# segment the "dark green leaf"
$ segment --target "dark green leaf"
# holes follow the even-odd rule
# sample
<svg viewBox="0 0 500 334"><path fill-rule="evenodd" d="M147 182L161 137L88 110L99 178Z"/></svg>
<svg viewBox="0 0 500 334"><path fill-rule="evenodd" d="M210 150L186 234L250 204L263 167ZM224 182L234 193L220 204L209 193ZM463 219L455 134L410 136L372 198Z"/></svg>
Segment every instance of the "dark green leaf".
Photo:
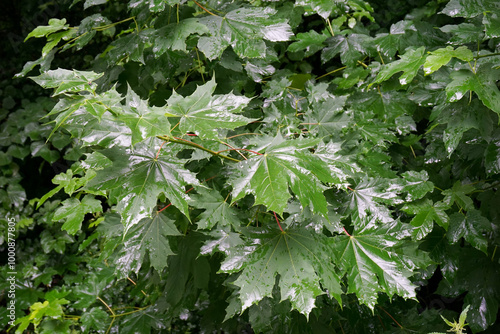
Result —
<svg viewBox="0 0 500 334"><path fill-rule="evenodd" d="M308 317L310 312L315 306L315 300L317 296L323 293L320 281L324 288L329 290L330 294L339 300L341 291L339 277L336 275L331 256L331 251L328 238L313 234L304 229L293 229L282 233L278 230L270 231L261 231L256 233L251 244L241 248L239 252L231 255L221 264L221 271L230 273L243 271L234 284L240 287L239 295L243 310L260 301L265 297L272 297L272 291L278 274L282 301L289 298L292 307Z"/></svg>
<svg viewBox="0 0 500 334"><path fill-rule="evenodd" d="M277 12L269 7L265 8L242 8L231 11L223 17L211 15L200 19L199 22L205 25L211 33L210 37L200 37L198 44L198 48L211 60L221 56L223 51L230 45L239 57L257 58L261 58L265 57L266 47L264 40L275 42L280 41L288 41L293 34L289 25L283 19L270 19Z"/></svg>
<svg viewBox="0 0 500 334"><path fill-rule="evenodd" d="M323 192L326 188L319 182L334 182L327 165L318 157L304 151L304 149L314 143L308 140L294 140L286 141L279 135L265 147L264 153L239 163L238 167L238 177L233 179L231 183L233 187L233 203L247 194L253 194L255 198L255 205L262 204L269 210L282 214L291 195L288 191L288 186L304 206L309 206L313 211L327 216L326 202Z"/></svg>
<svg viewBox="0 0 500 334"><path fill-rule="evenodd" d="M447 235L448 239L453 243L458 242L462 237L476 248L487 254L488 241L484 235L484 233L491 231L491 225L487 218L482 216L480 211L476 210L468 210L467 214L455 213L450 216L450 224Z"/></svg>
<svg viewBox="0 0 500 334"><path fill-rule="evenodd" d="M188 217L188 202L189 198L185 193L184 185L195 185L199 183L193 173L183 168L184 162L173 157L169 146L163 147L157 157L157 153L160 148L160 143L154 139L143 143L137 144L134 149L111 149L102 152L114 163L112 167L98 171L97 176L88 183L89 190L109 190L110 199L118 202L117 210L121 215L127 231L144 218L150 217L151 213L156 206L158 197L162 193L183 213Z"/></svg>

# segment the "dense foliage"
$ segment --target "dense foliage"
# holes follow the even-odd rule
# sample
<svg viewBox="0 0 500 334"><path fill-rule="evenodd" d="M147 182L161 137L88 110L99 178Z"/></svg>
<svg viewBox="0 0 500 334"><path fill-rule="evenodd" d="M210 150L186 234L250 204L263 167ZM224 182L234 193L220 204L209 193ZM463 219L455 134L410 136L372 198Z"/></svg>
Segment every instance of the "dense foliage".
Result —
<svg viewBox="0 0 500 334"><path fill-rule="evenodd" d="M416 333L445 332L451 327L462 334L466 319L471 332L496 333L499 328L500 268L499 258L500 187L500 16L500 4L497 0L371 1L356 0L232 1L138 0L127 1L79 0L61 4L65 14L36 27L26 37L26 43L39 43L40 58L27 62L15 77L28 87L19 109L14 106L23 96L11 86L3 89L1 147L2 239L7 233L7 218L17 220L17 319L11 331L45 333L185 333L189 332L268 333ZM30 192L28 162L40 158L59 169L48 192ZM52 98L32 96L39 92L25 77L51 92ZM5 296L0 311L4 327L9 329ZM8 289L8 267L1 270L3 292Z"/></svg>

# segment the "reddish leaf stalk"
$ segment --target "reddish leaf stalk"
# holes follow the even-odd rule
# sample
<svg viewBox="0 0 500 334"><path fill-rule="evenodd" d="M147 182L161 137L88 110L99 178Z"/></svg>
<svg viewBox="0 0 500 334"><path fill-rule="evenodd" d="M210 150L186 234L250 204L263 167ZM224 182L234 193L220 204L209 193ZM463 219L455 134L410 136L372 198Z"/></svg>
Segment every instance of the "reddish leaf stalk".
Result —
<svg viewBox="0 0 500 334"><path fill-rule="evenodd" d="M275 212L273 211L274 216L279 227L282 233L283 231L284 233L284 231L281 226L278 218Z"/></svg>
<svg viewBox="0 0 500 334"><path fill-rule="evenodd" d="M344 231L345 232L347 236L352 237L347 231L345 228L346 227L343 227Z"/></svg>

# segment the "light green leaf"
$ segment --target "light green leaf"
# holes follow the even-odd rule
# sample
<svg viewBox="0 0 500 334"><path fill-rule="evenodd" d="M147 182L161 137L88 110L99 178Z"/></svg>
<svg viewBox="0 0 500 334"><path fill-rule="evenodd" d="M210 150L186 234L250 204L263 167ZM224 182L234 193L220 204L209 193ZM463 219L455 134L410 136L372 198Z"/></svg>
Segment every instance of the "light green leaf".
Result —
<svg viewBox="0 0 500 334"><path fill-rule="evenodd" d="M38 38L43 37L60 30L66 30L69 26L69 24L66 24L66 19L61 19L61 20L53 18L49 20L48 24L50 25L46 26L39 26L32 31L32 32L28 34L24 41L25 41L32 37Z"/></svg>
<svg viewBox="0 0 500 334"><path fill-rule="evenodd" d="M94 91L96 88L96 84L92 82L103 76L104 73L96 73L89 71L80 71L74 70L72 71L58 68L60 69L48 71L36 77L30 77L31 79L44 88L56 88L53 96L55 96L64 93L73 93L83 91Z"/></svg>
<svg viewBox="0 0 500 334"><path fill-rule="evenodd" d="M147 138L159 135L167 135L170 131L170 124L165 114L164 108L154 107L150 107L147 101L142 100L128 85L128 92L126 96L126 102L117 118L122 121L131 129L132 139L132 145L133 145Z"/></svg>
<svg viewBox="0 0 500 334"><path fill-rule="evenodd" d="M424 64L425 60L424 51L425 53L425 47L421 47L415 50L407 50L405 54L401 55L399 60L397 60L385 65L383 65L382 69L378 74L376 78L374 83L380 83L387 80L395 74L402 71L404 73L399 77L399 81L401 85L405 85L411 82L416 75L421 66Z"/></svg>
<svg viewBox="0 0 500 334"><path fill-rule="evenodd" d="M70 198L62 202L62 206L58 208L54 214L53 219L57 221L58 220L65 220L65 222L61 228L62 230L66 230L70 235L74 235L81 229L81 225L86 214L89 213L101 212L102 210L101 202L97 200L91 195L86 195L81 202L75 198Z"/></svg>
<svg viewBox="0 0 500 334"><path fill-rule="evenodd" d="M408 192L406 200L408 201L412 201L423 198L428 192L433 192L434 186L432 182L428 181L429 177L427 171L424 170L420 172L413 171L409 171L402 174L404 181L402 191Z"/></svg>
<svg viewBox="0 0 500 334"><path fill-rule="evenodd" d="M289 45L288 50L292 52L305 51L305 57L308 57L317 52L321 50L325 47L324 43L328 36L324 34L320 34L313 30L303 33L299 33L296 35L295 42Z"/></svg>
<svg viewBox="0 0 500 334"><path fill-rule="evenodd" d="M203 139L218 140L218 134L217 129L231 129L248 124L252 120L237 114L240 113L250 100L244 96L237 96L233 94L219 95L212 95L216 87L215 78L211 78L213 79L202 86L198 86L195 92L188 97L183 97L174 91L172 95L167 102L167 108L165 108L167 116L177 116L181 118L179 128L183 133L194 132Z"/></svg>
<svg viewBox="0 0 500 334"><path fill-rule="evenodd" d="M436 71L440 68L448 63L454 57L467 62L472 61L474 58L472 52L466 46L462 46L455 49L451 46L447 46L446 48L437 49L437 50L430 52L428 57L427 57L423 68L426 75L428 75Z"/></svg>

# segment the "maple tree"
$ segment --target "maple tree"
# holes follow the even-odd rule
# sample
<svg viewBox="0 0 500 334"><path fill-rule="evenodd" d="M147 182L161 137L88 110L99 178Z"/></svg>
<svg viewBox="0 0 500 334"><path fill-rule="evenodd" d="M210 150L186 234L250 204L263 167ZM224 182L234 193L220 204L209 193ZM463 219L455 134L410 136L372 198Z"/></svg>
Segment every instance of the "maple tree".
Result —
<svg viewBox="0 0 500 334"><path fill-rule="evenodd" d="M473 332L495 331L500 298L498 237L500 168L499 5L495 0L394 1L406 9L397 15L383 1L223 1L135 0L122 4L97 0L74 1L71 6L86 10L80 24L54 18L33 30L25 39L47 38L39 59L27 63L16 77L28 76L37 84L52 91L53 105L42 115L49 124L42 138L55 147L71 147L65 158L72 166L53 178L54 189L29 203L40 211L21 227L46 226L39 244L46 254L71 252L66 270L55 264L42 275L24 270L24 279L46 284L57 274L63 282L40 293L25 306L30 314L18 317L13 330L20 334L29 327L40 333L105 332L135 333L180 332L194 325L198 331L245 331L290 333L355 332L378 333L446 331L438 311L426 306L418 292L437 275L442 275L435 294L458 299L461 326L467 321ZM50 64L70 51L77 56L87 48L95 52L85 68L56 68ZM48 264L48 257L32 263Z"/></svg>

